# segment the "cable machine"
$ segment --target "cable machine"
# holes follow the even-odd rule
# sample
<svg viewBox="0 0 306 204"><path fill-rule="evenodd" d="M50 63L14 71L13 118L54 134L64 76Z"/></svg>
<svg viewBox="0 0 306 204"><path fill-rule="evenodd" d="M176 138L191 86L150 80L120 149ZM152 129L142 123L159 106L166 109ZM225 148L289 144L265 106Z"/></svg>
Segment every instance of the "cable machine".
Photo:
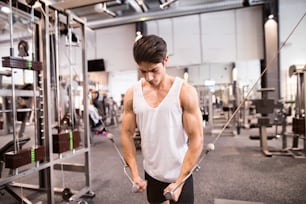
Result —
<svg viewBox="0 0 306 204"><path fill-rule="evenodd" d="M55 204L55 193L60 193L63 200L69 202L87 202L80 197L86 197L93 198L95 195L91 188L90 164L90 140L88 114L87 100L84 100L82 105L84 113L83 118L84 127L80 127L76 122L74 101L73 86L70 87L69 98L68 119L64 120L59 93L61 77L60 76L60 66L59 61L62 50L59 49L60 41L60 33L63 28L68 29L66 47L68 48L69 70L68 75L70 75L69 81L70 85L74 79L72 75L72 48L74 45L73 39L74 35L73 30L78 30L80 39L78 43L81 55L78 59L80 68L78 83L82 84L83 90L80 94L83 99L87 98L88 83L87 74L87 61L85 49L86 29L86 25L84 21L70 13L46 4L42 1L26 1L27 5L31 11L32 47L33 52L30 60L14 56L13 41L13 12L10 15L10 38L11 42L10 51L10 56L6 57L2 57L2 66L11 68L12 99L13 141L9 144L14 146L13 151L8 152L4 152L4 161L5 167L11 169L13 174L3 178L0 177L0 187L5 189L16 198L19 202L26 203L32 203L24 195L9 191L12 187L19 188L25 188L33 190L41 190L46 193L47 204ZM21 141L17 136L15 123L18 111L30 111L28 110L16 110L15 96L16 98L14 69L23 69L32 70L33 74L33 91L30 95L33 99L34 108L31 109L34 119L34 146L30 148L26 148L20 149ZM64 179L64 172L75 172L85 174L83 188L79 189L73 189ZM35 173L39 174L39 185L20 183L15 182L19 179ZM54 183L56 170L60 170L62 177L62 187L56 187ZM69 162L78 156L84 158L81 163ZM19 10L15 8L13 10L12 0L9 3L11 11ZM71 122L66 126L60 121ZM36 3L36 9L32 6Z"/></svg>
<svg viewBox="0 0 306 204"><path fill-rule="evenodd" d="M291 77L295 75L296 77L297 84L297 88L295 104L295 114L293 118L292 125L293 139L292 143L292 147L290 150L293 154L295 158L305 158L306 156L306 142L305 121L305 109L306 105L305 101L305 97L306 83L305 85L306 77L306 66L304 65L293 65L289 67L289 76ZM303 141L302 147L299 147L299 140Z"/></svg>

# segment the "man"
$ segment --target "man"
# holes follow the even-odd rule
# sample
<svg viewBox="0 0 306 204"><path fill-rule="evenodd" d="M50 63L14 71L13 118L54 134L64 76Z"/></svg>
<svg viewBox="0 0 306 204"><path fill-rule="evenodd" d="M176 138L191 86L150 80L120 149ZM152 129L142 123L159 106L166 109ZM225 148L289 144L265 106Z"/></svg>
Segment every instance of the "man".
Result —
<svg viewBox="0 0 306 204"><path fill-rule="evenodd" d="M168 75L166 71L166 66L168 62L167 49L166 42L160 37L153 35L144 36L135 42L133 49L134 58L143 77L136 85L128 89L125 95L121 138L124 156L130 168L132 177L135 184L139 186L138 192L143 192L147 189L147 198L150 203L160 203L167 202L163 194L169 191L177 186L191 170L197 162L202 150L204 141L201 114L198 102L198 97L195 88L184 82L182 79ZM194 203L193 181L191 175L185 183L178 188L175 192L170 203L177 201L177 203ZM141 179L137 166L135 145L133 141L133 135L136 127L139 129L141 137L141 148L144 159L143 163L145 172L145 181Z"/></svg>

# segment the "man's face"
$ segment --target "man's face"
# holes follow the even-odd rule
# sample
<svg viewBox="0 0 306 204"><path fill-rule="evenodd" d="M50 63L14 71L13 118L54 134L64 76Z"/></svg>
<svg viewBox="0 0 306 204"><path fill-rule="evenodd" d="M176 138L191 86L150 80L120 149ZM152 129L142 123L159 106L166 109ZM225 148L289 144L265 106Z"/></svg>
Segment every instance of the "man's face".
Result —
<svg viewBox="0 0 306 204"><path fill-rule="evenodd" d="M138 64L139 68L138 69L140 73L145 79L148 82L152 85L158 85L161 81L166 73L166 66L168 58L164 58L166 59L164 61L160 63L156 63L142 62Z"/></svg>

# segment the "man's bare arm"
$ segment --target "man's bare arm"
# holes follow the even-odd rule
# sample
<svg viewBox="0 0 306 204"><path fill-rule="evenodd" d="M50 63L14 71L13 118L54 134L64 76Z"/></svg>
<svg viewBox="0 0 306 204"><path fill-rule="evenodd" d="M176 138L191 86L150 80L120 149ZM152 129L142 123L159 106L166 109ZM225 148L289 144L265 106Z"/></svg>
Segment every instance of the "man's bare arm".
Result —
<svg viewBox="0 0 306 204"><path fill-rule="evenodd" d="M198 96L195 88L185 83L182 88L181 101L181 105L183 109L183 125L188 137L188 149L186 154L184 158L183 164L180 175L177 180L177 182L183 180L185 176L187 176L193 167L195 166L202 151L204 142L203 130L202 121L202 117L200 109L198 100Z"/></svg>
<svg viewBox="0 0 306 204"><path fill-rule="evenodd" d="M146 188L146 183L139 175L137 164L136 155L136 149L133 136L136 128L136 116L133 111L133 90L134 89L130 88L125 95L124 102L124 110L122 120L122 122L121 139L124 157L125 160L129 166L129 167L131 171L133 182L139 187L138 192L144 192Z"/></svg>
<svg viewBox="0 0 306 204"><path fill-rule="evenodd" d="M203 148L204 139L203 132L202 122L202 118L198 102L198 98L196 90L191 86L185 83L182 88L180 99L183 112L183 125L186 132L188 136L188 149L186 153L184 158L183 163L179 177L176 179L175 183L171 183L166 189L164 189L165 196L169 196L168 192L174 192L170 194L172 200L176 201L178 200L183 186L182 183L186 178L197 163ZM177 191L171 191L175 189Z"/></svg>

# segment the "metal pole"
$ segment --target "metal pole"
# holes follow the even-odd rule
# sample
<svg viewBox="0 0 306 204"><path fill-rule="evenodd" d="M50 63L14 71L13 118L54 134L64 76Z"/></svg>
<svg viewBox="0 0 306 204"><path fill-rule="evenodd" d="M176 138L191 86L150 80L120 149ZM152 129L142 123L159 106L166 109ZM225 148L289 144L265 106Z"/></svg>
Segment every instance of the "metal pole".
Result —
<svg viewBox="0 0 306 204"><path fill-rule="evenodd" d="M33 71L33 96L34 114L34 142L35 146L36 146L38 142L37 125L38 120L37 119L37 100L36 96L37 86L36 79L37 81L37 75L36 71ZM34 17L34 8L32 5L31 10L31 16L32 40L32 61L36 60L35 59L35 34Z"/></svg>
<svg viewBox="0 0 306 204"><path fill-rule="evenodd" d="M306 98L305 100L306 94L306 64L303 69L303 74L304 78L303 83L304 87L303 85L304 90L303 90L304 92L302 101L304 102L304 131L303 142L304 140L303 149L304 147L303 152L304 156L306 156L306 112L305 114L306 110L305 112L306 108Z"/></svg>
<svg viewBox="0 0 306 204"><path fill-rule="evenodd" d="M56 98L57 114L57 121L59 128L58 130L60 133L61 125L60 121L62 117L62 108L60 102L60 87L59 82L60 84L59 77L59 31L58 33L59 28L58 27L59 15L57 10L55 10L54 22L54 26L55 44L55 58L56 80Z"/></svg>
<svg viewBox="0 0 306 204"><path fill-rule="evenodd" d="M73 87L72 80L73 82L72 69L72 50L72 29L70 24L72 19L72 16L69 14L67 17L68 32L69 46L69 64L70 86L70 94L69 98L70 102L70 110L71 114L70 119L71 117L71 128L74 129L74 109L73 104L74 106L73 99Z"/></svg>
<svg viewBox="0 0 306 204"><path fill-rule="evenodd" d="M17 143L16 132L16 121L17 115L16 111L15 88L15 75L14 68L12 68L11 78L12 92L12 102L13 118L12 122L13 128L13 133L14 147L14 151L17 152L19 147L18 147ZM14 56L13 39L13 15L12 4L12 0L9 1L10 11L9 17L10 31L10 56L12 57Z"/></svg>
<svg viewBox="0 0 306 204"><path fill-rule="evenodd" d="M9 4L10 10L9 18L10 32L10 56L14 56L13 41L13 15L12 4L12 0L9 0Z"/></svg>
<svg viewBox="0 0 306 204"><path fill-rule="evenodd" d="M300 73L297 73L296 78L297 76L297 87L296 102L296 117L299 118L301 117L301 88L302 86L301 81L301 77Z"/></svg>

